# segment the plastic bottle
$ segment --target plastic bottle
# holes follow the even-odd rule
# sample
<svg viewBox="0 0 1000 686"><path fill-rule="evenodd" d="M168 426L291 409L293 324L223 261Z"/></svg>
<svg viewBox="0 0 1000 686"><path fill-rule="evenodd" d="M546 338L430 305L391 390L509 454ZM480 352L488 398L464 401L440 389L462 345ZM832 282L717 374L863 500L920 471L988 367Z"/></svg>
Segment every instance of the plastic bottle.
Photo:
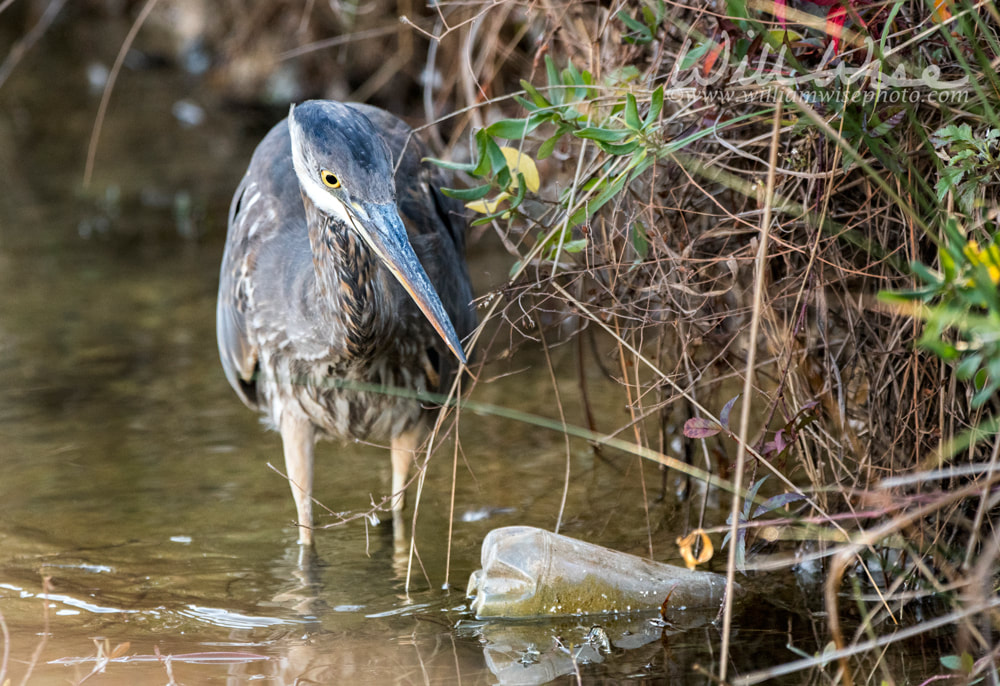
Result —
<svg viewBox="0 0 1000 686"><path fill-rule="evenodd" d="M655 562L536 528L517 526L492 530L484 539L481 555L482 568L471 575L467 593L477 618L494 617L522 618L548 616L628 613L660 609L669 594L668 611L718 609L724 596L725 577L714 573L698 571ZM738 584L734 592L743 594Z"/></svg>

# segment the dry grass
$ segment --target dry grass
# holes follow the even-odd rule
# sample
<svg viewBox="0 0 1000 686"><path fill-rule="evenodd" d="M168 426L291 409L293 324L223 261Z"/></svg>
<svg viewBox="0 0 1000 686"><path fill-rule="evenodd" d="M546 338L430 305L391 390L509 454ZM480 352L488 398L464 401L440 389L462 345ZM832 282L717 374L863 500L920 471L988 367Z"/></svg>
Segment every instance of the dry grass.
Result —
<svg viewBox="0 0 1000 686"><path fill-rule="evenodd" d="M922 323L877 299L878 292L918 287L907 266L912 260L934 264L945 218L958 216L969 235L986 244L994 231L1000 178L984 178L983 203L962 209L948 192L941 203L934 194L944 166L930 141L941 127L961 121L980 133L998 125L995 95L983 69L996 62L996 10L987 4L954 6L947 32L917 3L851 5L865 19L840 47L840 60L849 66L864 63L863 36L883 38L886 51L913 69L935 61L952 77L968 74L975 85L965 103L951 108L923 97L906 105L866 104L851 108L805 101L800 92L786 91L786 111L772 139L773 97L738 103L712 98L733 86L725 80L711 90L669 91L689 38L696 47L712 36L748 37L746 21L720 14L717 5L664 6L668 15L644 46L629 42L619 11L638 17L636 5L508 2L500 4L445 4L449 22L463 36L473 33L467 19L512 27L476 42L443 33L467 50L453 88L434 93L473 127L528 114L500 92L494 76L503 73L505 92L530 97L513 79L525 79L546 96L563 87L545 73L544 58L590 73L594 88L576 105L577 127L621 128L625 93L634 95L643 116L658 85L671 94L643 148L658 160L583 222L568 221L624 164L622 156L603 150L590 138L565 135L539 167L544 188L508 216L497 215L480 230L493 231L518 265L510 282L483 297L488 320L503 321L511 335L480 344L487 358L509 354L509 348L599 334L613 345L594 360L580 344L581 369L598 363L619 384L633 421L624 426L595 426L589 417L581 423L663 453L662 428L671 418L717 417L732 394L733 376L747 381L754 412L748 436L727 427L710 439L725 456L711 468L736 484L735 514L740 509L740 476L728 474L737 452L749 451L746 478L751 485L772 473L770 492L800 494L764 516L789 515L801 525L781 525L768 541L751 539L759 566L780 565L804 537L814 558L828 560L826 605L843 681L849 682L866 636L890 628L905 608L934 597L950 598L959 635L955 651L981 656L974 672L995 672L998 487L995 437L955 452L948 447L991 414L996 403L974 408L969 384L956 379L950 365L915 347ZM866 608L848 636L840 618L847 571L878 596L849 603ZM812 23L790 50L808 68L819 69L830 42ZM553 132L550 123L509 144L534 157ZM750 16L776 30L775 5L763 4ZM686 70L710 69L711 50ZM766 160L769 141L777 142L777 165ZM763 230L773 240L766 253L758 253ZM975 57L972 37L991 47ZM750 56L775 63L757 45ZM733 72L720 57L713 69Z"/></svg>

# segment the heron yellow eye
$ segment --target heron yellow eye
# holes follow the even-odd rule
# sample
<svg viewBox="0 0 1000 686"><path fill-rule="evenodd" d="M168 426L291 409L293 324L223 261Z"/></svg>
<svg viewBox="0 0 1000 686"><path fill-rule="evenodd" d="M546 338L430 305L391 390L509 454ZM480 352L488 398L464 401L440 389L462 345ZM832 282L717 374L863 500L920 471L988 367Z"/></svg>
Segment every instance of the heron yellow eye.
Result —
<svg viewBox="0 0 1000 686"><path fill-rule="evenodd" d="M334 174L326 169L320 172L321 179L326 186L333 189L339 188L341 185L339 178Z"/></svg>

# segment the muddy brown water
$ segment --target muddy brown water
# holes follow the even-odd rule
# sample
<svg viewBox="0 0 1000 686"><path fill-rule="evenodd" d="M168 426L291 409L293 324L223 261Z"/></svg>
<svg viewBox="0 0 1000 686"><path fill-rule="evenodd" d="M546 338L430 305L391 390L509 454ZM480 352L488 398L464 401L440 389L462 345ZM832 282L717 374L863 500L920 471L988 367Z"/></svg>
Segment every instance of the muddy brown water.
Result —
<svg viewBox="0 0 1000 686"><path fill-rule="evenodd" d="M218 363L214 335L215 294L229 197L264 126L276 117L226 108L205 82L171 68L124 70L105 123L93 184L80 187L87 141L99 96L87 87L87 68L110 63L121 37L108 42L57 24L0 90L0 386L0 596L7 674L16 684L30 668L32 684L76 684L101 665L89 684L166 683L170 671L179 683L542 683L554 679L705 682L692 665L715 665L720 630L708 618L663 631L646 617L618 620L582 618L536 623L475 622L465 607L464 586L478 563L480 541L494 527L517 524L555 527L568 455L561 435L486 414L463 414L450 560L447 553L452 476L451 443L430 461L416 524L416 559L407 589L405 555L396 548L390 526L361 519L317 534L318 563L305 575L292 524L294 509L286 483L267 463L282 466L279 436L266 432L230 391ZM658 559L677 562L673 540L685 528L688 505L657 497L660 477L655 467L618 454L601 461L585 443L570 443L571 482L561 532L634 553L648 549L641 469ZM385 447L323 442L318 450L316 497L337 512L363 512L389 490L389 459ZM732 660L737 673L793 659L788 642L811 654L821 648L810 628L769 608L737 626ZM554 417L554 393L542 357L530 350L487 369L473 399ZM503 282L510 260L486 239L469 251L478 294ZM595 374L591 380L599 417L608 428L627 422L624 400ZM570 349L553 353L568 418L579 422L580 412ZM186 128L171 112L179 100L204 108L204 122ZM96 659L120 646L118 655L103 665Z"/></svg>

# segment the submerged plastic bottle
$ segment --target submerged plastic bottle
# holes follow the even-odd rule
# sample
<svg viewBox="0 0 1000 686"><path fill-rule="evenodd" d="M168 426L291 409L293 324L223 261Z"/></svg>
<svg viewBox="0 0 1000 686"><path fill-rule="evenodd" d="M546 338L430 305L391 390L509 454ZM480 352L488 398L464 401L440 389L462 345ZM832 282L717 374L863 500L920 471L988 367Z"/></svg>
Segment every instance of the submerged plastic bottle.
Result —
<svg viewBox="0 0 1000 686"><path fill-rule="evenodd" d="M471 575L467 593L477 618L494 617L520 618L565 615L618 614L659 609L669 595L668 609L672 611L717 609L724 598L725 577L711 572L694 571L645 559L532 527L517 526L494 529L484 539L481 555L482 568ZM737 584L734 593L743 593Z"/></svg>

